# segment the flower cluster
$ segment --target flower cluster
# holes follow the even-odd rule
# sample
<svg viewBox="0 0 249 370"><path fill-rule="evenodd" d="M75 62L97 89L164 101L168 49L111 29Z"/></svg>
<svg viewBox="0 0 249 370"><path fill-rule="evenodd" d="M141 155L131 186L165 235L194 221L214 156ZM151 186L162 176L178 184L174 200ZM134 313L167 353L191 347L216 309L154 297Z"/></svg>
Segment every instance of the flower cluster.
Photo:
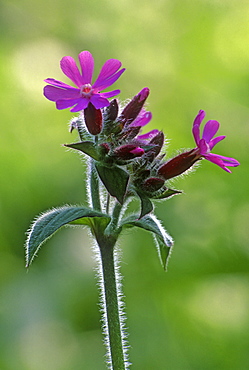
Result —
<svg viewBox="0 0 249 370"><path fill-rule="evenodd" d="M238 166L239 162L233 158L211 153L215 145L226 137L224 136L214 137L219 128L219 123L214 120L209 120L204 127L202 138L200 136L200 126L205 116L205 112L200 110L194 121L192 130L196 146L192 149L182 153L167 161L163 160L165 155L160 153L164 143L164 133L158 130L153 130L141 135L141 129L150 122L153 114L145 109L145 103L149 93L149 88L143 88L122 110L116 98L110 102L107 100L121 92L117 89L110 92L100 92L110 86L121 76L125 69L121 69L121 62L115 59L106 60L97 79L92 85L94 61L92 56L88 51L84 51L79 54L81 74L73 58L66 56L61 61L61 68L65 75L70 78L77 87L72 87L62 82L49 78L44 80L51 85L45 86L44 93L45 97L55 102L57 109L63 109L71 107L71 112L80 112L78 117L72 120L71 131L75 128L79 131L81 141L67 146L81 151L93 158L97 172L109 194L117 198L121 204L127 197L137 195L141 201L141 217L150 212L153 208L150 199L163 199L180 192L167 187L167 180L185 173L198 161L204 158L220 167L226 171L231 172L229 168Z"/></svg>

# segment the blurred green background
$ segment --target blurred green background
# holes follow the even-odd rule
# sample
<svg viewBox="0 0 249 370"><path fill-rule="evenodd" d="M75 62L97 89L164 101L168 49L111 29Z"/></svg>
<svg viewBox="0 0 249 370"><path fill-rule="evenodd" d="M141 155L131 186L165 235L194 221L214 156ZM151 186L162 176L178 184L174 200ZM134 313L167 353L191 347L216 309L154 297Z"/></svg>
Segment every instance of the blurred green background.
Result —
<svg viewBox="0 0 249 370"><path fill-rule="evenodd" d="M50 77L69 82L59 69L59 60L67 54L77 58L79 51L88 50L94 55L96 64L95 74L108 58L119 58L127 70L114 87L122 90L120 99L127 99L146 86L150 87L149 108L153 113L153 120L146 129L163 129L169 140L168 155L172 156L177 149L194 147L191 129L193 120L200 108L206 110L208 119L217 119L221 124L220 133L228 137L217 146L216 153L233 157L240 161L242 165L229 174L208 162L203 162L195 173L174 182L176 188L184 190L184 194L156 205L156 213L176 242L167 273L161 268L150 234L137 230L124 234L120 242L123 253L121 265L127 306L131 362L134 370L245 370L249 368L249 245L248 156L249 119L249 4L247 0L157 0L82 1L76 0L1 0L1 53L0 57L1 105L0 164L1 171L0 194L0 301L0 370L57 370L104 369L104 349L99 325L98 296L91 248L92 243L86 230L65 228L54 236L42 249L28 273L24 270L24 252L25 232L34 216L51 207L84 202L85 197L84 166L78 156L66 150L60 145L74 141L77 134L69 134L67 124L72 116L69 110L57 111L53 103L46 100L42 95L43 79Z"/></svg>

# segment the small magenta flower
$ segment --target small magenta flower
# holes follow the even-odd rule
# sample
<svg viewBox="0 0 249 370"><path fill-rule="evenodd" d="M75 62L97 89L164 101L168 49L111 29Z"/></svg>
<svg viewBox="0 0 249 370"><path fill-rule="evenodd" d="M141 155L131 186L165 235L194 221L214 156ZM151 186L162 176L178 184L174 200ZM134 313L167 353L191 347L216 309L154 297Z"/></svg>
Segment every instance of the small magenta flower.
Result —
<svg viewBox="0 0 249 370"><path fill-rule="evenodd" d="M231 170L227 168L227 166L234 167L238 166L240 163L236 159L215 154L211 153L210 152L216 144L225 138L225 136L218 136L214 138L214 136L217 132L219 128L219 122L215 120L209 120L204 127L202 138L200 138L200 125L203 120L205 116L205 112L202 110L200 110L194 121L192 130L193 134L197 147L189 151L181 153L181 154L173 158L159 167L158 171L158 175L162 176L166 180L172 178L181 174L185 172L193 166L195 162L203 158L204 158L217 165L231 174Z"/></svg>
<svg viewBox="0 0 249 370"><path fill-rule="evenodd" d="M101 91L112 85L121 75L125 70L124 68L120 70L121 62L116 59L110 59L105 62L96 81L92 85L92 79L94 67L94 60L91 53L88 51L83 51L78 55L81 68L81 74L78 68L75 61L72 57L68 56L63 57L60 63L61 68L63 72L78 87L73 87L54 79L49 78L44 81L51 85L46 85L44 89L44 94L47 99L56 102L57 109L64 109L72 107L71 112L77 112L86 109L90 102L97 110L110 105L109 101L107 99L115 96L120 93L120 90L115 90L108 92L101 93Z"/></svg>
<svg viewBox="0 0 249 370"><path fill-rule="evenodd" d="M205 111L200 110L194 121L192 130L195 141L197 145L196 152L197 156L202 157L217 165L231 174L231 170L227 168L227 166L234 167L238 166L240 163L236 159L215 154L211 153L210 152L216 144L225 138L227 136L218 136L214 138L214 136L217 132L220 126L218 121L214 120L209 120L204 127L202 138L200 138L200 125L203 120L205 116Z"/></svg>

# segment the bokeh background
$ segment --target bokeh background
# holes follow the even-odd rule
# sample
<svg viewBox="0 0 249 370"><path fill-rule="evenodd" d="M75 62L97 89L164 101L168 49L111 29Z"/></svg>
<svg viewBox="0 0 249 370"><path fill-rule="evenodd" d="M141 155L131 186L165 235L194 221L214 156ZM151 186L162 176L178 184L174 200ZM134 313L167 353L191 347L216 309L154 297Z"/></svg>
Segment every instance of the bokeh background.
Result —
<svg viewBox="0 0 249 370"><path fill-rule="evenodd" d="M191 129L193 120L200 108L206 110L208 119L217 119L221 124L220 133L228 137L217 146L216 153L237 158L242 165L229 174L208 162L203 162L196 172L174 182L174 187L184 190L184 194L156 205L156 213L175 240L175 245L167 273L161 268L150 234L139 230L125 233L120 242L122 253L121 271L124 276L124 291L126 298L130 345L130 357L134 370L245 370L249 368L249 253L248 148L249 126L249 4L247 0L121 0L117 1L75 0L1 0L0 66L1 104L0 164L1 170L0 193L0 369L5 370L56 370L105 369L96 283L91 247L92 243L85 229L64 229L55 235L42 249L28 273L24 269L24 252L25 232L34 216L54 206L83 203L85 199L84 165L77 155L66 150L60 145L74 141L77 134L69 134L67 124L72 116L69 110L57 111L52 103L42 96L43 78L52 77L68 82L59 67L59 60L66 55L76 57L81 50L91 50L96 62L96 73L107 58L119 58L127 70L114 87L122 89L120 99L127 99L146 86L150 87L149 108L153 113L153 119L147 129L163 129L169 140L168 155L172 156L177 149L194 147Z"/></svg>

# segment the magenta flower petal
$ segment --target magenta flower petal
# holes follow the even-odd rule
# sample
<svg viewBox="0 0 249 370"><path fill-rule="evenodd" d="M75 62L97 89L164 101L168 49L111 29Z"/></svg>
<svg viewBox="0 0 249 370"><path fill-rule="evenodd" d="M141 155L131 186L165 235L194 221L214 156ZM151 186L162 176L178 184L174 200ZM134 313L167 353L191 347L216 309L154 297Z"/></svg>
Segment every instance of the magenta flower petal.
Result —
<svg viewBox="0 0 249 370"><path fill-rule="evenodd" d="M99 109L104 107L109 106L110 103L109 102L106 98L101 96L102 95L96 94L92 96L90 100L92 104L93 104L96 109Z"/></svg>
<svg viewBox="0 0 249 370"><path fill-rule="evenodd" d="M121 66L122 65L120 61L116 59L108 59L104 64L100 72L98 77L93 86L95 88L101 86L103 82L107 79L108 79L115 74Z"/></svg>
<svg viewBox="0 0 249 370"><path fill-rule="evenodd" d="M239 166L240 164L237 160L233 158L220 155L211 153L207 154L208 158L209 156L209 161L211 157L213 159L215 156L217 160L221 160L224 164L224 165L228 166L235 167Z"/></svg>
<svg viewBox="0 0 249 370"><path fill-rule="evenodd" d="M86 109L89 103L89 100L86 98L80 98L77 104L71 109L69 110L72 112L76 112Z"/></svg>
<svg viewBox="0 0 249 370"><path fill-rule="evenodd" d="M68 56L66 56L61 59L60 65L63 72L67 77L71 79L73 83L80 88L82 84L84 84L78 68L75 61L72 57Z"/></svg>
<svg viewBox="0 0 249 370"><path fill-rule="evenodd" d="M152 130L149 132L145 134L137 136L137 139L140 140L148 140L148 139L150 140L154 138L157 134L159 134L160 131L156 129L155 129L153 130Z"/></svg>
<svg viewBox="0 0 249 370"><path fill-rule="evenodd" d="M226 137L227 136L219 136L213 139L209 142L209 147L211 151L212 149L215 145Z"/></svg>
<svg viewBox="0 0 249 370"><path fill-rule="evenodd" d="M107 78L104 80L99 80L97 83L97 81L93 84L93 88L96 89L97 89L97 91L103 90L105 89L114 83L122 74L125 70L124 68L122 69L113 75L108 78Z"/></svg>
<svg viewBox="0 0 249 370"><path fill-rule="evenodd" d="M204 155L209 152L209 147L205 140L203 139L202 138L199 142L198 149L199 147L199 153L200 155Z"/></svg>
<svg viewBox="0 0 249 370"><path fill-rule="evenodd" d="M194 125L192 131L194 138L195 141L197 146L199 145L200 139L200 129L198 125Z"/></svg>
<svg viewBox="0 0 249 370"><path fill-rule="evenodd" d="M218 130L219 128L219 122L215 120L210 120L205 124L202 137L208 144L210 141L214 136Z"/></svg>
<svg viewBox="0 0 249 370"><path fill-rule="evenodd" d="M194 121L193 125L193 129L192 130L195 141L198 146L200 139L200 125L203 120L205 116L205 112L206 111L200 110Z"/></svg>
<svg viewBox="0 0 249 370"><path fill-rule="evenodd" d="M217 165L221 168L227 172L232 173L230 172L232 171L225 166L230 164L225 164L223 160L220 158L219 157L219 156L215 154L210 153L206 155L205 154L204 158Z"/></svg>
<svg viewBox="0 0 249 370"><path fill-rule="evenodd" d="M198 125L199 127L201 123L205 117L206 114L204 110L200 110L195 119L193 125Z"/></svg>
<svg viewBox="0 0 249 370"><path fill-rule="evenodd" d="M85 84L91 84L93 74L94 66L94 60L91 53L88 51L84 51L80 53L78 57L80 62L82 73L82 83Z"/></svg>
<svg viewBox="0 0 249 370"><path fill-rule="evenodd" d="M67 89L75 89L75 87L73 87L62 82L51 78L48 78L44 80L46 82L54 86L55 86Z"/></svg>
<svg viewBox="0 0 249 370"><path fill-rule="evenodd" d="M113 90L113 91L101 93L101 97L102 96L106 98L110 98L115 96L119 94L120 92L120 90Z"/></svg>
<svg viewBox="0 0 249 370"><path fill-rule="evenodd" d="M80 96L79 89L73 88L75 89L64 89L58 88L54 86L46 85L44 88L44 96L48 99L52 101L62 100L63 99L71 99L80 98Z"/></svg>
<svg viewBox="0 0 249 370"><path fill-rule="evenodd" d="M65 109L73 106L76 104L77 104L81 101L81 97L80 99L73 99L57 100L56 103L56 108L59 110Z"/></svg>
<svg viewBox="0 0 249 370"><path fill-rule="evenodd" d="M136 118L129 126L130 127L142 127L146 125L151 121L152 117L152 113L150 112L148 112L142 109L142 110Z"/></svg>

